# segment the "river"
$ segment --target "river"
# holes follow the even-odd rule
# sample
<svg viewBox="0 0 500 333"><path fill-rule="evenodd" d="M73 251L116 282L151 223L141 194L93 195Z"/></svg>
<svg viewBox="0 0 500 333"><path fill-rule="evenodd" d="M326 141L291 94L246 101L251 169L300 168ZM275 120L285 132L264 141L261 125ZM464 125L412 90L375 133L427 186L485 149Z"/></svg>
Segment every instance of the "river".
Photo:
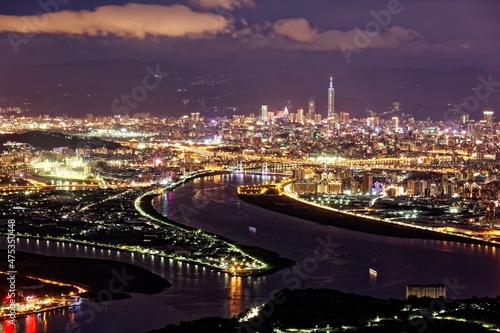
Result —
<svg viewBox="0 0 500 333"><path fill-rule="evenodd" d="M500 295L500 256L496 247L428 240L404 239L373 235L326 226L273 212L240 201L235 194L236 186L274 180L272 176L255 176L233 174L196 179L153 200L155 207L169 218L185 224L222 235L241 243L249 244L272 250L298 262L293 271L288 270L264 277L233 277L205 268L161 258L92 248L80 245L20 239L17 244L17 250L49 255L89 257L119 260L135 264L161 275L172 283L172 287L160 294L154 295L133 294L131 299L112 301L104 310L96 312L91 321L81 308L48 312L20 319L15 330L4 323L2 331L15 333L64 332L72 322L77 322L82 333L141 333L172 323L208 316L231 316L254 304L263 303L276 289L297 287L330 288L383 298L405 298L405 285L419 283L448 283L448 297L463 298ZM1 240L0 247L6 248L5 238ZM250 226L256 229L256 233L248 231ZM376 275L369 273L370 268L377 271Z"/></svg>

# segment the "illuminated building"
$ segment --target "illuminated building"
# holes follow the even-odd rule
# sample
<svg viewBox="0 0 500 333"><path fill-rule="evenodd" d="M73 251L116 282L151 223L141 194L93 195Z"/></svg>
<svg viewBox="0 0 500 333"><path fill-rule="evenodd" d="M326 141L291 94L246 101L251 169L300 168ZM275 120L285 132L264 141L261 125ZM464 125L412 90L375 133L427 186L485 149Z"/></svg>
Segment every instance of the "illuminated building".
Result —
<svg viewBox="0 0 500 333"><path fill-rule="evenodd" d="M446 285L437 284L435 285L408 285L406 288L406 296L407 298L411 297L415 297L419 298L423 297L438 298L442 297L446 298Z"/></svg>
<svg viewBox="0 0 500 333"><path fill-rule="evenodd" d="M469 116L468 114L464 114L461 116L461 120L462 124L465 124L469 122Z"/></svg>
<svg viewBox="0 0 500 333"><path fill-rule="evenodd" d="M315 118L315 97L311 97L308 102L308 119L310 120L314 120Z"/></svg>
<svg viewBox="0 0 500 333"><path fill-rule="evenodd" d="M407 183L407 194L410 195L414 195L415 193L415 187L416 183L415 180L408 180Z"/></svg>
<svg viewBox="0 0 500 333"><path fill-rule="evenodd" d="M370 174L365 174L363 175L362 186L362 192L366 193L371 191L373 186L373 176Z"/></svg>
<svg viewBox="0 0 500 333"><path fill-rule="evenodd" d="M298 110L296 118L296 121L300 123L304 122L304 109L301 108L299 109Z"/></svg>
<svg viewBox="0 0 500 333"><path fill-rule="evenodd" d="M343 123L349 123L349 113L347 112L341 112L341 118Z"/></svg>
<svg viewBox="0 0 500 333"><path fill-rule="evenodd" d="M305 169L301 168L298 168L293 170L293 179L297 180L298 181L304 181L305 179L306 174Z"/></svg>
<svg viewBox="0 0 500 333"><path fill-rule="evenodd" d="M392 117L392 122L393 124L395 129L399 128L399 118L395 116L396 117Z"/></svg>
<svg viewBox="0 0 500 333"><path fill-rule="evenodd" d="M327 117L330 118L334 118L335 116L335 90L333 86L333 77L330 77L330 85L328 89L328 108Z"/></svg>
<svg viewBox="0 0 500 333"><path fill-rule="evenodd" d="M200 113L199 112L195 112L195 120L198 121L200 120Z"/></svg>
<svg viewBox="0 0 500 333"><path fill-rule="evenodd" d="M266 105L262 105L261 110L261 117L262 121L267 121L268 119L268 106Z"/></svg>
<svg viewBox="0 0 500 333"><path fill-rule="evenodd" d="M493 120L493 116L494 112L492 111L483 111L483 118L486 122L488 125L492 125Z"/></svg>

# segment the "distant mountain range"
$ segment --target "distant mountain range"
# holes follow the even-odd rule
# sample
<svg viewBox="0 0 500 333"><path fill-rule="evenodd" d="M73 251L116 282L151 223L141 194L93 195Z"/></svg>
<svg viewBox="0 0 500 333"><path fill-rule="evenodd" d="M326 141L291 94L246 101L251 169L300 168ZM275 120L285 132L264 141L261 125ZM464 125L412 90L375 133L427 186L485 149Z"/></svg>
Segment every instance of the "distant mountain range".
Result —
<svg viewBox="0 0 500 333"><path fill-rule="evenodd" d="M254 113L258 115L261 105L266 104L272 109L282 109L288 105L291 113L300 107L307 108L307 100L313 95L316 99L316 112L326 116L328 79L333 74L336 91L336 110L349 112L352 117L365 117L368 109L380 114L390 109L394 100L402 103L401 112L414 115L418 120L430 117L435 120L443 120L443 115L453 103L460 104L468 99L472 107L471 118L481 119L483 110L490 109L500 112L500 88L498 83L495 91L475 106L474 101L475 88L482 83L478 78L492 76L493 81L500 82L500 72L490 72L475 68L422 69L418 68L367 69L345 68L331 68L327 65L304 58L271 63L263 61L255 61L237 65L237 59L215 61L208 67L194 66L180 62L174 63L146 63L133 60L99 60L30 66L16 65L0 65L0 107L19 106L28 110L27 115L57 115L80 116L88 114L101 115L114 115L118 110L111 105L127 105L122 100L122 94L136 96L126 108L129 114L145 112L160 116L178 116L197 111L209 116ZM158 65L163 78L145 79L152 72L147 70L147 66L154 70ZM485 95L489 92L484 88L480 95ZM157 81L157 87L149 89Z"/></svg>

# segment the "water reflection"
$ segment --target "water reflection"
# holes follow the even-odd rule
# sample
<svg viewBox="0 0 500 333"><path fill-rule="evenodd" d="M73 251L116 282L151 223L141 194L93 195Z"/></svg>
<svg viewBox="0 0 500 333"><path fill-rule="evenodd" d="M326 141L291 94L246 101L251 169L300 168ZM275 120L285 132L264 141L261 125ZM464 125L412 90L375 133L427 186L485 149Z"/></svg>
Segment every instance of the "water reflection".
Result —
<svg viewBox="0 0 500 333"><path fill-rule="evenodd" d="M237 276L230 276L229 301L229 316L232 317L240 313L244 310L243 305L243 289L242 278Z"/></svg>
<svg viewBox="0 0 500 333"><path fill-rule="evenodd" d="M11 324L9 320L3 320L2 324L3 330L4 333L12 333L16 332L16 326L12 324Z"/></svg>

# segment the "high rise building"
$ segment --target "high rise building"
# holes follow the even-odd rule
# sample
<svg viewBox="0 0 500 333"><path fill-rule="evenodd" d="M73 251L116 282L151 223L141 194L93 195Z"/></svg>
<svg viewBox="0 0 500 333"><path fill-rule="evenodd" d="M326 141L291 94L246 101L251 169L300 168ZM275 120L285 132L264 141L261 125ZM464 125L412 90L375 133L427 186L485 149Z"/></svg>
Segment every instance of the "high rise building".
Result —
<svg viewBox="0 0 500 333"><path fill-rule="evenodd" d="M340 115L341 113L341 118L342 122L346 124L349 123L349 113L347 112L341 112Z"/></svg>
<svg viewBox="0 0 500 333"><path fill-rule="evenodd" d="M315 118L315 97L311 97L309 100L308 105L308 119L310 120L314 120Z"/></svg>
<svg viewBox="0 0 500 333"><path fill-rule="evenodd" d="M464 124L465 124L469 122L469 115L467 114L463 114L461 117L461 123Z"/></svg>
<svg viewBox="0 0 500 333"><path fill-rule="evenodd" d="M302 108L298 109L296 120L297 122L302 123L304 122L304 110L305 109Z"/></svg>
<svg viewBox="0 0 500 333"><path fill-rule="evenodd" d="M335 90L333 86L333 77L330 77L330 85L328 89L328 108L327 117L330 118L334 118L335 116Z"/></svg>
<svg viewBox="0 0 500 333"><path fill-rule="evenodd" d="M414 195L415 193L415 187L416 183L415 180L408 180L407 183L407 195Z"/></svg>
<svg viewBox="0 0 500 333"><path fill-rule="evenodd" d="M200 113L198 112L195 112L191 113L191 120L194 121L199 121L200 119Z"/></svg>
<svg viewBox="0 0 500 333"><path fill-rule="evenodd" d="M493 120L493 116L494 112L492 111L483 111L483 118L486 122L488 125L492 125Z"/></svg>
<svg viewBox="0 0 500 333"><path fill-rule="evenodd" d="M268 119L268 106L266 105L262 105L261 110L261 117L262 121L267 121Z"/></svg>
<svg viewBox="0 0 500 333"><path fill-rule="evenodd" d="M412 297L422 298L421 297L439 298L441 297L446 298L446 294L447 290L445 285L439 284L434 285L408 285L406 288L406 298Z"/></svg>
<svg viewBox="0 0 500 333"><path fill-rule="evenodd" d="M371 192L373 187L373 176L370 174L364 174L362 180L362 192L367 193L367 192Z"/></svg>
<svg viewBox="0 0 500 333"><path fill-rule="evenodd" d="M397 116L393 116L395 117L392 117L392 124L393 124L395 129L399 128L399 118Z"/></svg>

